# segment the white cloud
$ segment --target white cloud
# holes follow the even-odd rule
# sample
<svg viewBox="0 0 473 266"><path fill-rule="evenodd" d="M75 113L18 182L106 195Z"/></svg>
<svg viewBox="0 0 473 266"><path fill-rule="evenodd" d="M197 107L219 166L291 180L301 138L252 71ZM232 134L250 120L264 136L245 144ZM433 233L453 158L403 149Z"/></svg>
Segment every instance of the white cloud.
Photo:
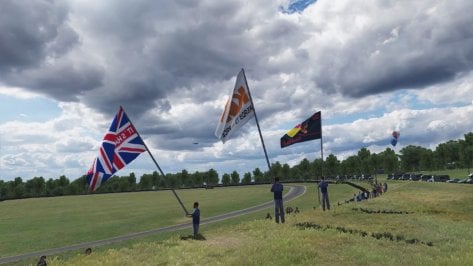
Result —
<svg viewBox="0 0 473 266"><path fill-rule="evenodd" d="M468 104L469 102L473 102L473 72L469 72L468 75L461 76L457 79L450 82L437 84L426 88L422 90L415 91L412 93L416 94L420 101L426 102L434 104Z"/></svg>
<svg viewBox="0 0 473 266"><path fill-rule="evenodd" d="M18 87L14 87L0 86L0 95L4 95L14 97L20 99L30 99L40 97L40 95L34 92L24 89Z"/></svg>
<svg viewBox="0 0 473 266"><path fill-rule="evenodd" d="M216 169L220 171L250 172L256 167L266 171L266 164L255 122L251 121L229 142L222 146L213 135L217 121L240 68L245 69L270 160L293 165L303 158L317 159L319 146L312 142L279 149L279 138L289 129L320 109L330 124L324 124L324 149L341 157L347 156L364 147L378 151L389 145L389 135L395 129L402 131L398 149L410 144L433 147L440 142L461 137L471 129L473 70L471 2L458 0L446 2L419 1L399 2L365 1L355 4L342 0L319 0L300 13L282 14L279 6L287 6L287 1L235 1L142 1L138 2L84 1L36 3L32 6L7 1L15 12L36 12L36 18L18 17L0 12L7 22L0 27L20 36L32 34L30 43L21 38L8 40L8 49L0 49L0 58L9 58L0 62L0 94L25 99L44 97L57 101L62 112L58 117L41 122L7 122L0 124L0 163L2 178L42 176L55 178L65 173L72 178L82 175L91 164L102 138L119 106L123 106L162 167L166 172ZM148 155L142 155L119 174L134 171L138 174L156 170ZM19 53L11 47L25 47L35 57L28 57L28 53ZM43 35L37 30L36 24L44 25L51 34Z"/></svg>

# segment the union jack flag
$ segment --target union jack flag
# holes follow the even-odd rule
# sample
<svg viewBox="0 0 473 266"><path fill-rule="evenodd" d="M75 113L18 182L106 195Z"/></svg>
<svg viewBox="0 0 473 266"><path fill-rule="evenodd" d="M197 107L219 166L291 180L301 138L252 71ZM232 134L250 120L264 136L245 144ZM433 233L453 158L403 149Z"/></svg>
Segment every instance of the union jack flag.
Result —
<svg viewBox="0 0 473 266"><path fill-rule="evenodd" d="M91 192L95 191L101 185L105 182L116 172L121 169L135 159L140 154L146 150L146 146L131 122L128 118L123 108L121 106L113 121L108 132L105 135L102 144L100 148L98 157L95 159L93 164L87 173L87 181Z"/></svg>

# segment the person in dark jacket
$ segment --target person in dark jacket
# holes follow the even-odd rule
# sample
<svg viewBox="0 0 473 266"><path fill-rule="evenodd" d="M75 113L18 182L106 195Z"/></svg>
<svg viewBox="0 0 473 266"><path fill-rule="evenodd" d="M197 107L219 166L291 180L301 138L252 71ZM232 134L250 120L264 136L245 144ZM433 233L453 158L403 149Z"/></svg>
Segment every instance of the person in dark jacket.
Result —
<svg viewBox="0 0 473 266"><path fill-rule="evenodd" d="M194 202L194 206L193 204L194 210L192 214L188 214L188 217L192 217L193 227L193 235L194 239L197 239L198 232L199 228L200 220L200 215L199 204L198 202Z"/></svg>
<svg viewBox="0 0 473 266"><path fill-rule="evenodd" d="M46 256L44 255L42 255L39 260L37 264L37 266L47 266Z"/></svg>
<svg viewBox="0 0 473 266"><path fill-rule="evenodd" d="M330 206L328 194L328 183L329 182L325 181L325 177L322 176L322 179L319 184L320 189L322 196L322 207L324 212L327 207L327 210L330 210Z"/></svg>
<svg viewBox="0 0 473 266"><path fill-rule="evenodd" d="M282 199L283 186L279 181L279 177L276 177L274 182L271 188L271 193L272 191L274 195L275 211L275 215L274 213L276 223L279 223L280 218L282 223L286 222L285 221L284 216L283 197Z"/></svg>

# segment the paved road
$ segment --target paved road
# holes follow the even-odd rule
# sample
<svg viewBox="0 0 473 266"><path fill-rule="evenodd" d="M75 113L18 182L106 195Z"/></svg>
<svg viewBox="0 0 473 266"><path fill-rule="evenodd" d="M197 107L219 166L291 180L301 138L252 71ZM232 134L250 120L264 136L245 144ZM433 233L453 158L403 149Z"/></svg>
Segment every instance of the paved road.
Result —
<svg viewBox="0 0 473 266"><path fill-rule="evenodd" d="M181 224L164 227L146 231L138 232L106 239L72 245L35 252L3 258L0 258L0 264L8 263L26 259L28 258L35 257L39 258L40 256L44 255L48 256L75 250L79 250L91 247L95 247L119 242L132 239L151 235L166 232L174 231L192 227L191 222ZM256 206L219 215L202 220L200 224L208 224L221 221L235 217L260 211L273 206L273 200ZM302 195L306 192L306 187L299 185L291 185L288 193L284 197L285 201L290 201Z"/></svg>

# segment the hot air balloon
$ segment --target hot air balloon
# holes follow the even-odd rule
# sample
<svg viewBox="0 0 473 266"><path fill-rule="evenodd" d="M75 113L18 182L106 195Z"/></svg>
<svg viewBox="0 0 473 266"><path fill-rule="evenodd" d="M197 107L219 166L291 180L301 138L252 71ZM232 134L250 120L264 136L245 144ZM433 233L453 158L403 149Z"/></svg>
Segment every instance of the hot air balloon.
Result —
<svg viewBox="0 0 473 266"><path fill-rule="evenodd" d="M398 131L393 131L392 134L391 145L396 146L396 145L398 141L399 136L400 138L400 132Z"/></svg>

